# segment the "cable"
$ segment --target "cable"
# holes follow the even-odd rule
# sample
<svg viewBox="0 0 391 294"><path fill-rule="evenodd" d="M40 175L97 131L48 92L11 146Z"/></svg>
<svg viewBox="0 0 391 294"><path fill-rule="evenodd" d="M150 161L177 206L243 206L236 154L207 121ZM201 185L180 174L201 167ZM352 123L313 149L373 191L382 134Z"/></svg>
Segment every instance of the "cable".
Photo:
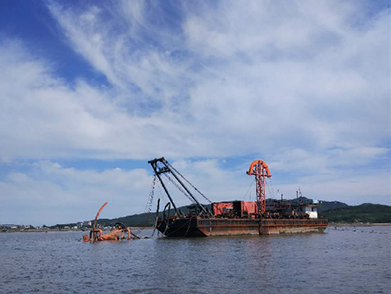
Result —
<svg viewBox="0 0 391 294"><path fill-rule="evenodd" d="M164 175L174 186L188 198L193 204L196 203L178 184L165 173L164 174Z"/></svg>
<svg viewBox="0 0 391 294"><path fill-rule="evenodd" d="M167 161L166 163L178 174L196 191L205 199L210 203L212 203L212 201L208 198L199 190L189 181L178 171L170 164Z"/></svg>
<svg viewBox="0 0 391 294"><path fill-rule="evenodd" d="M255 181L255 176L250 186L245 194L243 199L246 199L246 197L251 188Z"/></svg>

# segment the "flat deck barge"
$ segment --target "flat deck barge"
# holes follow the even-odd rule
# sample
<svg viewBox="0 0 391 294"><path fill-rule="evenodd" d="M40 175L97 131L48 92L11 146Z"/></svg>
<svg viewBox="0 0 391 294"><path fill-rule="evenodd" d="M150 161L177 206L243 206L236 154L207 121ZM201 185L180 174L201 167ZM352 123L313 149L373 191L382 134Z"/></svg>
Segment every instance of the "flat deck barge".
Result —
<svg viewBox="0 0 391 294"><path fill-rule="evenodd" d="M242 219L227 219L217 218L205 219L197 217L192 218L184 218L170 219L170 221L159 219L157 229L163 234L168 237L199 237L216 236L239 235L266 235L292 233L322 233L328 225L328 221L325 219Z"/></svg>
<svg viewBox="0 0 391 294"><path fill-rule="evenodd" d="M323 232L328 224L326 219L318 218L317 209L320 205L313 203L294 203L283 200L282 195L280 200L273 200L272 205L267 206L265 191L265 180L271 177L268 165L261 160L254 160L246 174L255 176L257 201L244 201L240 200L220 202L212 202L193 185L187 179L162 157L149 161L155 173L154 183L158 179L169 200L164 208L162 217L157 218L156 229L166 237L199 237L229 235L265 235L291 233L302 233ZM163 180L162 176L177 187L193 204L187 207L189 209L187 215L177 208ZM201 204L194 195L194 190L211 204L207 206Z"/></svg>

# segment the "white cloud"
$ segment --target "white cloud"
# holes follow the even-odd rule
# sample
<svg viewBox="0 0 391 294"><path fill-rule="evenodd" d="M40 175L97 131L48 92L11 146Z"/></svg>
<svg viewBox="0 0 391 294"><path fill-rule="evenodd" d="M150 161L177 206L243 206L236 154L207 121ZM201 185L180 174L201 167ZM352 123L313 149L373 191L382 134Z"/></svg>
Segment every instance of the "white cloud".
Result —
<svg viewBox="0 0 391 294"><path fill-rule="evenodd" d="M135 213L143 212L147 199L147 192L151 185L152 177L143 169L135 169L128 171L117 168L102 171L92 170L78 170L74 168L66 168L57 163L47 161L35 162L29 171L25 172L9 173L8 178L0 182L0 191L3 196L0 200L1 208L2 222L11 222L33 220L35 225L44 223L49 224L82 220L92 219L100 205L106 201L110 203L100 217L114 217L123 216ZM53 217L52 212L60 212L59 216Z"/></svg>
<svg viewBox="0 0 391 294"><path fill-rule="evenodd" d="M239 174L218 167L220 158L256 155L267 162L276 173L294 173L297 182L311 174L320 174L313 184L322 183L324 192L343 184L345 179L361 179L364 170L369 171L372 185L380 184L379 196L388 189L383 170L389 168L390 116L390 40L389 9L368 16L362 1L261 1L181 2L175 7L164 7L161 2L127 1L114 2L107 6L79 6L50 2L48 8L58 26L58 34L63 42L83 58L93 70L105 76L110 86L106 88L91 85L85 75L71 84L65 81L50 61L26 48L21 41L11 38L0 43L0 138L0 162L11 167L13 158L55 160L59 158L128 159L148 159L161 156L176 160L194 179L198 179L210 194L217 195L215 200L240 194L248 188ZM41 162L37 169L53 176L48 180L15 174L1 187L23 199L25 194L9 184L17 180L31 184L32 190L57 192L62 198L79 199L80 192L61 190L56 183L67 181L91 194L96 190L82 185L96 185L107 177L117 186L105 189L119 195L124 191L115 190L133 177L125 170L112 170L102 173L72 169ZM347 186L359 197L360 185ZM188 159L205 158L190 167Z"/></svg>
<svg viewBox="0 0 391 294"><path fill-rule="evenodd" d="M34 225L62 223L83 220L92 219L100 205L106 201L110 202L100 217L111 218L144 212L148 197L151 190L152 178L150 170L140 169L124 170L120 168L115 168L99 171L92 169L86 170L64 167L57 163L49 161L39 161L27 166L27 172L11 172L5 180L0 181L0 192L3 196L0 200L0 212L2 216L2 222L26 223L30 221ZM274 175L279 174L277 163L270 163L272 181L267 181L267 197L277 197L283 192L285 198L291 199L295 197L295 192L300 188L304 196L315 199L332 201L337 200L346 202L350 204L359 204L365 202L391 204L388 172L382 172L374 175L368 174L356 176L342 171L331 177L323 175L321 171L316 174L301 177L297 182L286 184ZM254 177L246 175L247 165L228 170L222 167L223 161L215 159L193 161L183 160L172 162L176 169L211 201L236 200L240 199L255 200L255 192ZM166 185L177 206L188 205L189 201L179 190L163 176ZM152 211L154 211L157 199L161 198L163 202L168 201L164 191L158 184L155 189ZM208 203L184 181L183 181L200 202Z"/></svg>
<svg viewBox="0 0 391 294"><path fill-rule="evenodd" d="M353 26L349 21L360 7L352 3L342 5L326 2L275 3L257 2L245 6L236 1L211 7L205 3L198 8L183 6L184 19L181 34L174 34L179 30L163 24L160 29L154 20L161 7L156 4L147 7L141 2L133 7L124 2L116 9L106 10L92 6L82 11L52 3L49 7L71 47L107 78L112 85L111 89L94 88L81 80L71 87L54 76L47 62L35 59L19 45L3 46L1 65L5 70L2 76L2 103L3 133L9 138L2 152L7 157L75 156L101 158L149 158L162 153L172 157L187 157L198 156L223 157L254 153L269 154L280 149L304 149L310 153L336 147L344 149L381 147L385 140L389 140L389 61L389 38L388 13L381 14L358 27ZM21 141L30 145L29 151L21 150ZM147 43L150 37L156 45ZM165 42L167 35L172 36Z"/></svg>
<svg viewBox="0 0 391 294"><path fill-rule="evenodd" d="M373 175L356 176L352 178L348 176L341 176L338 178L325 180L316 176L301 179L300 181L293 185L283 185L279 186L280 192L283 192L286 198L293 198L294 192L300 188L304 196L314 199L331 201L336 200L347 203L351 205L358 205L364 203L370 203L391 205L390 177L387 171L379 174Z"/></svg>

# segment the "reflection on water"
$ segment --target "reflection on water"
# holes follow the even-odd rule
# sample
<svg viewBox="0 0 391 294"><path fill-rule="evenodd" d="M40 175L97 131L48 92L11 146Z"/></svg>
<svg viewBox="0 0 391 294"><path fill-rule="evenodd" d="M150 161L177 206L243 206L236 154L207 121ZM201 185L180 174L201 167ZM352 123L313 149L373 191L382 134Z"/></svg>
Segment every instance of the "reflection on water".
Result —
<svg viewBox="0 0 391 294"><path fill-rule="evenodd" d="M0 233L0 293L90 293L94 292L119 293L287 293L391 293L391 226L383 227L354 227L328 228L324 234L286 235L279 236L217 237L186 239L172 239L160 238L123 242L106 242L91 244L81 242L83 232L17 233ZM147 236L151 231L143 231Z"/></svg>

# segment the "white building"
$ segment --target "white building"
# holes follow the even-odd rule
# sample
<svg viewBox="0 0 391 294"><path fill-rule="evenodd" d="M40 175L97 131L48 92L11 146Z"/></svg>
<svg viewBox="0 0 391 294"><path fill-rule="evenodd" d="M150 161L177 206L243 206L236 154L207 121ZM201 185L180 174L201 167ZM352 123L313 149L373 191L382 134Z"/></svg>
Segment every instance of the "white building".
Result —
<svg viewBox="0 0 391 294"><path fill-rule="evenodd" d="M88 227L92 225L91 221L84 221L83 224L84 227Z"/></svg>
<svg viewBox="0 0 391 294"><path fill-rule="evenodd" d="M319 205L317 205L309 204L302 207L301 208L301 212L303 213L307 213L309 216L309 218L318 218L318 215L317 208L321 206Z"/></svg>

